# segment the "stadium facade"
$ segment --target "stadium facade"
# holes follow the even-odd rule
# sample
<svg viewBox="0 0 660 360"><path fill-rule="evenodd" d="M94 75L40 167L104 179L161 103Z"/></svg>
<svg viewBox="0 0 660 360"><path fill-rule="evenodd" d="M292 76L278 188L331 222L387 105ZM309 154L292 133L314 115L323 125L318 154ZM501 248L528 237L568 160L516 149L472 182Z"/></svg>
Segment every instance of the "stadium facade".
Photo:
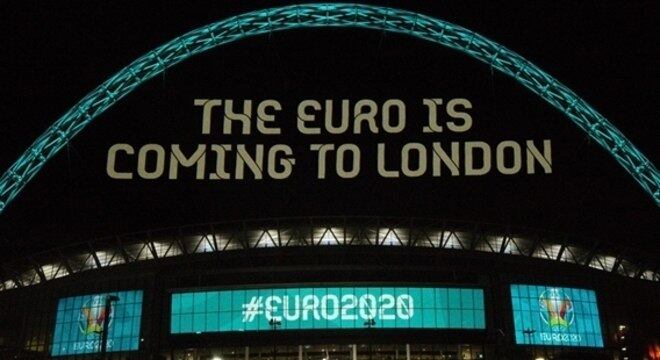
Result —
<svg viewBox="0 0 660 360"><path fill-rule="evenodd" d="M582 359L643 358L659 325L657 317L647 315L658 297L658 273L653 272L654 260L609 244L584 242L566 235L527 230L522 231L491 225L417 219L356 218L293 218L196 225L117 236L61 248L6 265L15 277L5 280L0 299L4 311L0 315L3 356L40 359L55 356L95 358L99 351L107 297L117 296L110 309L107 354L114 359L244 359L248 358L287 359L472 359L527 358Z"/></svg>

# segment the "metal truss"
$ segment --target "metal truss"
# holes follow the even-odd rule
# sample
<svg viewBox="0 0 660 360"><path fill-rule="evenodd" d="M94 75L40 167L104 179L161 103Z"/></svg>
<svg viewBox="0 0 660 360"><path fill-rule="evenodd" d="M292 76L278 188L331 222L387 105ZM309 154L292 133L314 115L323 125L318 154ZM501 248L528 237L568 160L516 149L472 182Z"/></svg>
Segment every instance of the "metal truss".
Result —
<svg viewBox="0 0 660 360"><path fill-rule="evenodd" d="M106 110L141 84L177 64L195 55L220 46L249 37L283 30L301 28L338 27L371 29L407 35L428 41L457 50L474 58L509 76L562 112L582 130L611 154L616 160L660 206L660 174L652 162L643 154L610 122L571 90L545 72L516 53L468 29L422 14L391 8L359 4L337 3L286 6L249 12L204 26L174 39L139 58L121 70L87 95L63 115L36 140L0 178L0 213L51 158L86 126Z"/></svg>
<svg viewBox="0 0 660 360"><path fill-rule="evenodd" d="M498 225L416 219L350 217L346 218L289 218L205 224L163 229L97 239L89 242L68 246L32 256L4 266L0 280L0 291L38 284L85 271L144 261L156 261L163 258L193 256L197 254L233 251L247 251L260 248L278 248L312 246L388 246L429 248L429 251L464 251L490 253L500 256L521 256L579 265L627 277L652 281L660 281L660 269L656 258L651 255L637 253L633 250L600 243L577 241L566 235L532 230L514 231Z"/></svg>

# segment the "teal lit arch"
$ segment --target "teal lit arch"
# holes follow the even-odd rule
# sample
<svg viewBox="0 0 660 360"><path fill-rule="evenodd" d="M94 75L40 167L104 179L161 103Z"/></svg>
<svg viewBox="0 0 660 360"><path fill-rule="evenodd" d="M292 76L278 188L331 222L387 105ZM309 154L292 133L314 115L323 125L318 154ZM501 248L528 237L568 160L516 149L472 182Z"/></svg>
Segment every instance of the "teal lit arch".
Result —
<svg viewBox="0 0 660 360"><path fill-rule="evenodd" d="M347 27L371 29L408 35L433 42L462 52L511 77L561 111L581 129L610 153L652 198L656 204L660 206L660 174L654 165L609 121L568 88L536 66L514 52L468 29L422 14L391 8L359 4L337 3L286 6L255 11L228 18L199 28L172 40L139 58L121 70L87 95L63 115L34 142L0 178L0 214L30 180L38 173L42 166L86 126L107 109L141 84L180 62L204 51L248 37L289 29L327 27Z"/></svg>

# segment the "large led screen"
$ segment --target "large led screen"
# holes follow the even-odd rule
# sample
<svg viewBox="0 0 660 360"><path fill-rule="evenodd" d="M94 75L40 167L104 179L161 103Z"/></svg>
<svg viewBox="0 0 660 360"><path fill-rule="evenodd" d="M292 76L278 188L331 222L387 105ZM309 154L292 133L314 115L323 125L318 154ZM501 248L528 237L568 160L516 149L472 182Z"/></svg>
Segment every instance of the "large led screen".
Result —
<svg viewBox="0 0 660 360"><path fill-rule="evenodd" d="M308 329L415 328L442 329L485 329L483 289L412 287L385 287L363 286L358 287L330 287L272 288L186 292L172 294L170 330L172 334L215 332Z"/></svg>
<svg viewBox="0 0 660 360"><path fill-rule="evenodd" d="M525 285L510 285L516 344L572 346L591 347L603 347L603 341L595 291L590 290L560 287Z"/></svg>
<svg viewBox="0 0 660 360"><path fill-rule="evenodd" d="M108 332L106 350L111 352L137 350L139 345L143 295L141 290L77 296L60 299L58 304L51 356L96 353L101 351L102 332L104 323L107 318L108 326ZM106 299L112 295L110 310L106 309Z"/></svg>

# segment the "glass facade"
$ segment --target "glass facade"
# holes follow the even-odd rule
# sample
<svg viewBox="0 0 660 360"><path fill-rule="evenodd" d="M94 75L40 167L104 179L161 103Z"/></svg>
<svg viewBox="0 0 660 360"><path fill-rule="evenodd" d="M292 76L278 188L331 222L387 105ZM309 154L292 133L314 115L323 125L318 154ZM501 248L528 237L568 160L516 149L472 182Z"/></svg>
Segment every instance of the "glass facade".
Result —
<svg viewBox="0 0 660 360"><path fill-rule="evenodd" d="M170 330L172 334L245 331L311 329L412 328L445 329L485 329L484 293L482 289L457 288L389 287L364 286L360 287L331 287L273 288L185 292L172 294Z"/></svg>
<svg viewBox="0 0 660 360"><path fill-rule="evenodd" d="M101 351L102 335L104 324L107 320L108 332L106 350L110 352L137 350L139 345L143 297L143 291L126 291L61 298L58 303L56 320L51 351L52 356L94 353ZM106 302L110 296L112 300L110 310L106 309Z"/></svg>
<svg viewBox="0 0 660 360"><path fill-rule="evenodd" d="M163 358L169 360L212 360L216 359L229 360L243 360L247 359L270 360L403 360L473 360L486 359L484 346L480 344L443 345L437 344L404 344L392 343L388 344L377 343L373 344L331 344L260 346L215 347L199 349L178 349L170 352L162 353Z"/></svg>
<svg viewBox="0 0 660 360"><path fill-rule="evenodd" d="M593 290L560 287L525 285L515 285L510 286L516 344L592 347L603 348L603 341L599 313L595 294Z"/></svg>
<svg viewBox="0 0 660 360"><path fill-rule="evenodd" d="M646 310L654 306L651 297L631 297L630 294L656 294L643 283L616 283L612 278L594 279L594 286L568 286L577 273L569 272L555 281L565 287L528 285L537 274L512 279L502 271L483 272L483 281L459 278L452 283L433 283L449 275L438 271L391 272L393 280L373 282L385 269L364 267L352 271L262 272L248 276L242 271L208 275L199 271L218 261L214 256L198 267L184 266L180 263L168 263L155 274L127 268L125 272L46 284L4 292L0 297L0 308L9 310L0 313L0 359L11 358L38 360L54 358L86 360L99 358L100 335L91 331L84 338L80 328L88 329L87 316L81 309L85 303L93 304L88 308L98 311L105 295L119 296L110 326L112 343L108 347L107 359L120 360L152 359L161 356L166 359L223 360L299 360L302 350L302 360L353 360L353 349L348 345L357 344L357 360L405 360L409 344L411 360L436 359L461 359L608 358L621 358L622 347L630 359L643 357L636 343L645 344L643 336L655 334L654 317ZM546 309L545 319L555 327L566 325L571 331L555 331L557 342L535 343L533 338L543 332L540 309ZM550 302L562 304L564 294L571 300L572 314L567 310L558 318L548 314ZM246 261L240 257L222 261L228 269L246 269ZM579 330L583 343L560 342L564 335L569 339L573 329ZM621 324L632 330L622 342L613 337ZM378 258L364 258L365 262L388 264L385 255ZM268 254L281 266L286 263L279 253ZM258 263L269 271L272 265L266 256ZM130 301L126 289L140 289ZM133 303L133 320L128 305L125 312L121 307ZM223 326L222 317L236 320ZM423 259L415 257L413 263L423 265ZM83 337L87 343L82 346L76 337ZM133 335L123 329L136 328ZM287 310L285 314L284 299L287 294ZM547 299L543 308L539 298ZM319 250L324 259L331 257ZM296 259L307 259L295 253ZM514 325L514 310L518 321Z"/></svg>

